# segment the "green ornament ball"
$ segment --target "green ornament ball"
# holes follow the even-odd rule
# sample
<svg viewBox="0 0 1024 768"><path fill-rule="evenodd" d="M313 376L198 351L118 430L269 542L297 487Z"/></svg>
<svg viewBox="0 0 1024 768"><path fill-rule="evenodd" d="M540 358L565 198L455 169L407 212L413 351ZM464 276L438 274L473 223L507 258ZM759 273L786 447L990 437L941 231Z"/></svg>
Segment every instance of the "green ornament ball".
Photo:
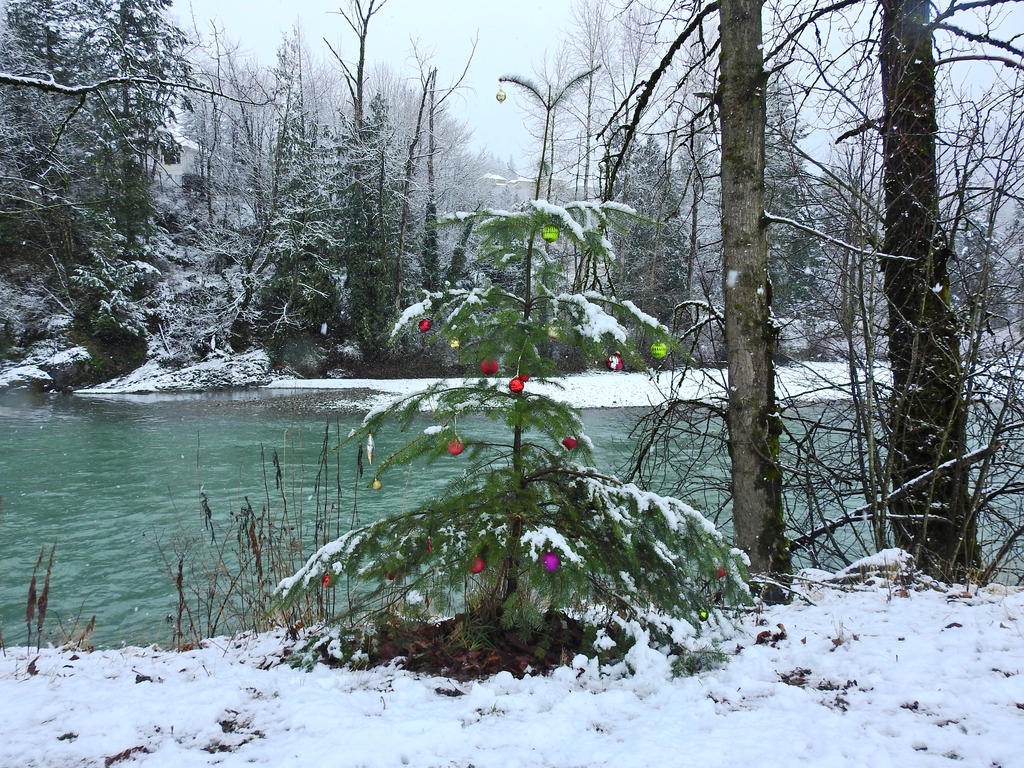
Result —
<svg viewBox="0 0 1024 768"><path fill-rule="evenodd" d="M559 229L556 225L550 224L542 226L541 234L543 239L549 243L557 241L559 234Z"/></svg>
<svg viewBox="0 0 1024 768"><path fill-rule="evenodd" d="M699 618L703 621L705 621L708 619L709 615L708 611L704 609L700 609L698 613Z"/></svg>
<svg viewBox="0 0 1024 768"><path fill-rule="evenodd" d="M665 357L668 351L668 347L666 343L662 342L654 342L651 347L651 355L655 358L660 359Z"/></svg>

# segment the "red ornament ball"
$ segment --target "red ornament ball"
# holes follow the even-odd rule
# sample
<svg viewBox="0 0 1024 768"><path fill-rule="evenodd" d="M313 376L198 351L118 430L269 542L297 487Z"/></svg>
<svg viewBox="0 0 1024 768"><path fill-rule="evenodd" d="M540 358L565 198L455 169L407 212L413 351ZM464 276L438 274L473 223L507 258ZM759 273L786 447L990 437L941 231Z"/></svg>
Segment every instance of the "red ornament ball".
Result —
<svg viewBox="0 0 1024 768"><path fill-rule="evenodd" d="M530 380L530 375L527 373L520 373L516 376L524 383Z"/></svg>
<svg viewBox="0 0 1024 768"><path fill-rule="evenodd" d="M624 365L623 359L620 354L616 352L609 355L606 361L606 364L609 370L614 371L619 371L623 369Z"/></svg>
<svg viewBox="0 0 1024 768"><path fill-rule="evenodd" d="M323 577L322 582L323 587L328 588L333 587L335 580L330 572L326 572Z"/></svg>
<svg viewBox="0 0 1024 768"><path fill-rule="evenodd" d="M566 437L561 441L563 446L568 450L572 450L577 447L578 443L577 439L573 437Z"/></svg>
<svg viewBox="0 0 1024 768"><path fill-rule="evenodd" d="M717 570L717 578L721 579L725 577L726 575L726 571L724 567L720 566L719 566Z"/></svg>
<svg viewBox="0 0 1024 768"><path fill-rule="evenodd" d="M484 570L485 566L485 562L481 556L476 556L475 560L470 568L471 573L478 574Z"/></svg>
<svg viewBox="0 0 1024 768"><path fill-rule="evenodd" d="M557 571L560 566L560 559L556 553L549 551L542 555L541 561L546 571L550 573Z"/></svg>
<svg viewBox="0 0 1024 768"><path fill-rule="evenodd" d="M499 366L497 361L489 359L484 359L481 363L480 367L482 372L485 376L492 376L496 374Z"/></svg>
<svg viewBox="0 0 1024 768"><path fill-rule="evenodd" d="M423 318L418 322L418 327L421 332L427 332L431 329L432 325L431 320L427 318Z"/></svg>
<svg viewBox="0 0 1024 768"><path fill-rule="evenodd" d="M394 572L390 571L385 571L385 578L388 580L393 580L396 578L396 574Z"/></svg>
<svg viewBox="0 0 1024 768"><path fill-rule="evenodd" d="M452 456L456 456L462 453L465 447L464 443L456 437L450 440L447 447L448 451Z"/></svg>
<svg viewBox="0 0 1024 768"><path fill-rule="evenodd" d="M508 386L511 392L517 394L523 391L524 387L523 380L517 377L510 380Z"/></svg>

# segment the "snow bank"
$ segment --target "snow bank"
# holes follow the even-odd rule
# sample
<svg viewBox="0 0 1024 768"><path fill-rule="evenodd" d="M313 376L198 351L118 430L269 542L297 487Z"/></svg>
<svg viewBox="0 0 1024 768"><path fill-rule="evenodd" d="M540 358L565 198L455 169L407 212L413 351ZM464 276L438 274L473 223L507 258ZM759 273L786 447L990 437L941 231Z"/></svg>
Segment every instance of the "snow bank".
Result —
<svg viewBox="0 0 1024 768"><path fill-rule="evenodd" d="M905 590L891 583L842 589L812 580L804 588L804 598L747 616L723 666L689 678L669 678L665 660L634 653L635 676L606 675L593 659L580 655L548 677L517 679L506 672L473 684L420 676L391 668L357 671L318 667L308 673L278 663L287 641L280 633L217 640L184 654L135 647L93 653L9 648L0 661L0 766L101 765L122 754L125 764L165 768L188 766L469 766L484 768L603 766L618 768L694 765L799 767L856 765L1024 767L1024 592L1014 588Z"/></svg>
<svg viewBox="0 0 1024 768"><path fill-rule="evenodd" d="M679 396L688 399L714 400L724 398L725 371L721 369L695 369L685 372L661 371L652 376L644 373L599 371L582 373L543 381L535 378L527 385L529 391L551 396L578 408L611 408L644 407L663 402L672 390L673 384L677 385ZM266 387L280 389L315 389L345 391L345 396L334 403L334 407L361 410L383 407L395 397L406 397L441 382L451 386L463 385L466 379L312 379L278 378L267 383ZM779 397L783 400L822 400L848 397L849 384L844 363L808 363L777 368ZM505 379L495 378L494 387L505 387Z"/></svg>

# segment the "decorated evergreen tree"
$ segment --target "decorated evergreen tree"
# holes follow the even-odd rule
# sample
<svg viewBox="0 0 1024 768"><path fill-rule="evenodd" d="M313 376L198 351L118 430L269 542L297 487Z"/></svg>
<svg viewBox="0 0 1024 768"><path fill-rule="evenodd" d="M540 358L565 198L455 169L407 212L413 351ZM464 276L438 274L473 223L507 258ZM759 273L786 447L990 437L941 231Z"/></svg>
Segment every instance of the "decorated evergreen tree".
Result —
<svg viewBox="0 0 1024 768"><path fill-rule="evenodd" d="M545 634L568 621L579 621L600 649L624 648L639 639L678 653L708 624L723 621L722 608L746 601L745 561L698 512L676 499L659 496L592 468L592 446L577 410L557 399L557 364L547 353L553 342L575 345L591 359L604 359L613 371L625 364L643 368L645 356L629 339L627 329L639 329L658 355L672 342L665 327L630 303L593 291L575 294L559 292L565 276L558 248L575 247L589 264L604 265L613 257L606 231L632 217L630 209L614 203L571 203L562 208L537 199L516 212L486 210L456 216L452 221L473 223L481 262L517 275L513 290L494 283L432 292L398 318L392 338L410 328L442 336L481 377L455 386L438 384L369 414L347 442L363 446L390 421L409 429L428 410L434 422L370 469L369 486L379 490L390 472L419 458L466 461L468 469L434 500L357 528L319 549L299 572L279 585L285 605L338 585L336 621L312 643L325 656L346 659L368 651L400 626L421 628L443 616L456 616L449 642L480 644L511 633L543 648ZM476 413L494 425L492 434L478 439L459 431L458 420Z"/></svg>

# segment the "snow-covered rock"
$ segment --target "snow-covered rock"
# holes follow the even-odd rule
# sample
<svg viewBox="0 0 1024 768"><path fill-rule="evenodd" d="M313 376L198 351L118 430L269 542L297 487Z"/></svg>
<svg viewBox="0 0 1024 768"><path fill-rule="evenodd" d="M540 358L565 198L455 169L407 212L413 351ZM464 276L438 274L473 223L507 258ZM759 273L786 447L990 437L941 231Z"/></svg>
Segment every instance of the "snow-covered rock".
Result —
<svg viewBox="0 0 1024 768"><path fill-rule="evenodd" d="M170 369L151 361L127 375L93 387L77 390L77 394L117 394L155 392L185 392L206 391L236 387L263 385L271 381L271 363L265 351L259 350L235 356L216 358L179 369Z"/></svg>
<svg viewBox="0 0 1024 768"><path fill-rule="evenodd" d="M62 389L73 387L86 373L91 357L90 353L82 346L77 346L56 353L40 363L39 367L46 371L52 379L55 388Z"/></svg>
<svg viewBox="0 0 1024 768"><path fill-rule="evenodd" d="M37 346L23 360L11 367L0 370L0 388L26 388L46 390L66 389L72 386L84 376L91 357L89 353L84 347L78 346L60 350L52 343Z"/></svg>
<svg viewBox="0 0 1024 768"><path fill-rule="evenodd" d="M17 388L46 389L51 388L53 382L50 376L37 365L20 365L0 371L0 388Z"/></svg>

